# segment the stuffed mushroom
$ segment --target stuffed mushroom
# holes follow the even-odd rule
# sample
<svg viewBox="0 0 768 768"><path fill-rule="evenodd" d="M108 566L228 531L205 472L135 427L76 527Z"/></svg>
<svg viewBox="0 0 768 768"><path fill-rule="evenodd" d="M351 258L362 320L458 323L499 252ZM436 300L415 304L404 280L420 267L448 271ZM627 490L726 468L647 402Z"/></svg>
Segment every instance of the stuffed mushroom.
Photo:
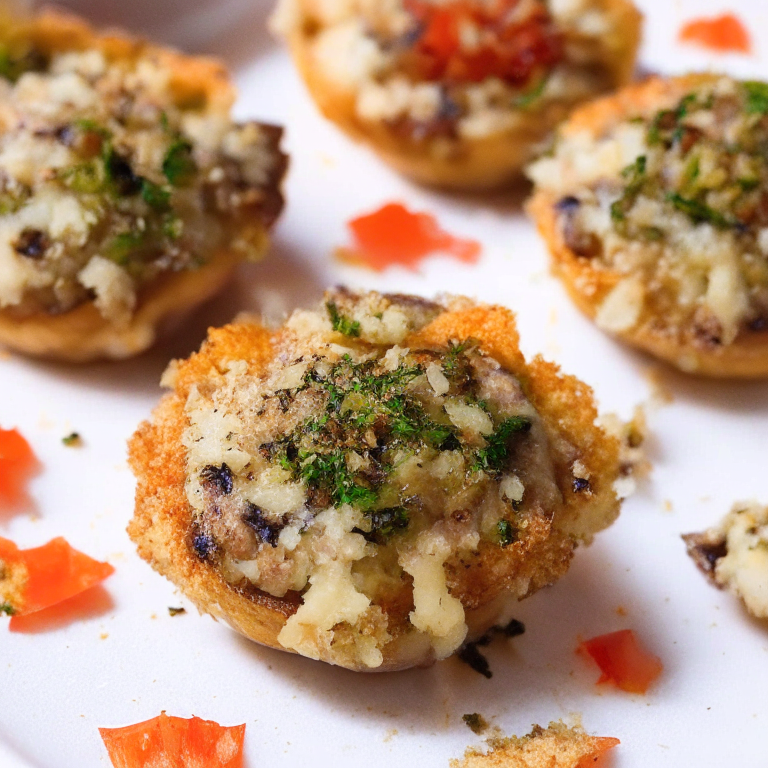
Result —
<svg viewBox="0 0 768 768"><path fill-rule="evenodd" d="M604 330L690 373L721 377L760 377L768 375L768 162L764 151L768 140L768 84L714 75L693 75L666 80L655 78L579 109L562 127L553 152L532 165L529 172L537 187L529 207L550 249L555 273L561 278L576 304Z"/></svg>
<svg viewBox="0 0 768 768"><path fill-rule="evenodd" d="M76 18L52 11L28 18L0 17L0 343L28 354L80 361L131 356L150 346L157 333L219 290L240 261L258 258L265 250L268 229L283 207L279 185L287 162L279 147L281 128L252 122L234 123L229 115L235 92L223 67L210 59L188 57L135 39L96 32Z"/></svg>
<svg viewBox="0 0 768 768"><path fill-rule="evenodd" d="M246 320L212 331L198 354L170 365L163 382L172 389L130 442L130 462L138 481L135 515L128 530L142 557L171 580L200 608L258 642L356 670L392 670L427 664L446 657L499 621L516 601L557 580L567 569L575 548L616 519L620 503L614 483L622 473L621 440L595 424L597 414L590 388L539 358L524 361L511 311L458 298L430 301L411 296L334 290L315 311L296 311L280 329L272 330Z"/></svg>
<svg viewBox="0 0 768 768"><path fill-rule="evenodd" d="M274 18L274 28L287 39L298 68L322 113L353 137L368 144L396 169L422 183L457 189L495 188L517 178L537 147L575 105L630 81L640 38L641 16L629 0L389 0L383 3L370 0L281 0Z"/></svg>

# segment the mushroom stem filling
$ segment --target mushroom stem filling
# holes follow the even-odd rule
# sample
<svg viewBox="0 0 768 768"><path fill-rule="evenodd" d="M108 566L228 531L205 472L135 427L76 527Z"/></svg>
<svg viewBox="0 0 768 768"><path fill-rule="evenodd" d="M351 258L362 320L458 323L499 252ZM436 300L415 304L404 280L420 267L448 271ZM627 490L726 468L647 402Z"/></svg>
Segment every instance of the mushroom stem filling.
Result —
<svg viewBox="0 0 768 768"><path fill-rule="evenodd" d="M244 589L254 587L276 597L298 592L301 604L277 638L283 646L314 658L339 659L372 668L382 665L384 646L406 633L415 648L431 647L435 658L447 657L463 643L467 632L464 607L489 603L510 585L500 560L480 587L480 599L463 583L486 555L520 548L540 523L548 525L563 497L558 487L548 439L540 418L516 377L485 353L474 338L456 338L443 345L408 347L405 339L446 309L440 305L373 294L359 296L342 290L331 293L320 311L295 312L278 338L272 363L259 376L249 371L246 361L231 361L216 387L203 383L192 387L186 404L187 498L194 511L191 541L197 555L215 564L228 582Z"/></svg>

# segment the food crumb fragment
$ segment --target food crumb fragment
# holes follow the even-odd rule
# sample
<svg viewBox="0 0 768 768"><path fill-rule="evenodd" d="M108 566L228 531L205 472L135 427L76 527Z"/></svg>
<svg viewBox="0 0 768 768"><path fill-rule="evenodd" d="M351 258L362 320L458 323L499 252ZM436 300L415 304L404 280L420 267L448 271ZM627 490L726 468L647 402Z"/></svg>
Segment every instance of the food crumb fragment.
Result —
<svg viewBox="0 0 768 768"><path fill-rule="evenodd" d="M79 433L75 432L71 432L71 433L62 438L62 442L65 446L70 447L81 447L83 443L82 439Z"/></svg>
<svg viewBox="0 0 768 768"><path fill-rule="evenodd" d="M488 646L497 635L512 638L524 634L526 626L518 620L513 619L503 626L493 626L486 633L476 640L464 644L457 653L458 658L469 666L475 671L481 674L488 679L492 678L489 662L478 648Z"/></svg>
<svg viewBox="0 0 768 768"><path fill-rule="evenodd" d="M620 743L619 739L608 737L596 737L588 735L579 727L568 728L563 722L553 722L545 729L538 725L534 725L530 733L523 737L498 738L488 739L488 751L472 748L466 751L463 759L450 761L451 768L499 768L503 766L511 768L585 768L589 765L595 764L602 755Z"/></svg>
<svg viewBox="0 0 768 768"><path fill-rule="evenodd" d="M168 609L169 615L173 617L174 616L186 613L186 609L183 607L173 607L169 606Z"/></svg>
<svg viewBox="0 0 768 768"><path fill-rule="evenodd" d="M489 725L486 719L480 713L471 713L462 715L462 719L474 734L480 735L488 729Z"/></svg>

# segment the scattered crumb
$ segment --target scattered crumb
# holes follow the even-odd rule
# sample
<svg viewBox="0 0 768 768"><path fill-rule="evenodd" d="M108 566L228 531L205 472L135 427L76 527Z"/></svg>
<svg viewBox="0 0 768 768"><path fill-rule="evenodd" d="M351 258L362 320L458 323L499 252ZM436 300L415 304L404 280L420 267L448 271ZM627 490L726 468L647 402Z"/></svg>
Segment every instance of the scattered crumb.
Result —
<svg viewBox="0 0 768 768"><path fill-rule="evenodd" d="M104 632L100 634L99 637L101 640L105 640L109 637L108 633Z"/></svg>
<svg viewBox="0 0 768 768"><path fill-rule="evenodd" d="M79 433L73 432L68 435L62 438L62 442L65 446L70 447L80 447L83 445L83 441Z"/></svg>
<svg viewBox="0 0 768 768"><path fill-rule="evenodd" d="M186 613L186 609L183 607L172 607L168 606L168 611L171 617L178 615Z"/></svg>
<svg viewBox="0 0 768 768"><path fill-rule="evenodd" d="M662 508L665 513L671 513L673 510L673 505L671 501L667 499L666 501L665 499L662 505Z"/></svg>
<svg viewBox="0 0 768 768"><path fill-rule="evenodd" d="M156 613L152 613L150 616L150 619L157 619L157 615Z"/></svg>
<svg viewBox="0 0 768 768"><path fill-rule="evenodd" d="M662 370L658 367L650 367L644 372L644 377L651 391L648 405L654 410L672 403L674 399L670 390L663 378Z"/></svg>
<svg viewBox="0 0 768 768"><path fill-rule="evenodd" d="M489 724L485 718L479 713L471 713L469 714L465 714L461 717L464 722L474 734L480 735L488 729Z"/></svg>
<svg viewBox="0 0 768 768"><path fill-rule="evenodd" d="M652 466L646 455L645 448L648 433L645 409L643 405L637 405L634 411L632 419L626 422L613 413L606 414L598 419L598 423L608 434L617 438L620 442L620 476L614 483L614 490L619 498L626 498L635 493L638 479L642 479L650 474Z"/></svg>
<svg viewBox="0 0 768 768"><path fill-rule="evenodd" d="M688 553L702 572L717 586L726 589L741 598L750 613L758 618L768 618L768 517L768 508L752 501L735 504L731 511L718 525L703 532L683 535Z"/></svg>
<svg viewBox="0 0 768 768"><path fill-rule="evenodd" d="M389 730L388 730L383 740L386 743L391 741L393 737L398 735L398 730L396 729L391 729Z"/></svg>
<svg viewBox="0 0 768 768"><path fill-rule="evenodd" d="M484 752L471 748L466 751L463 760L451 760L451 768L585 768L589 764L595 762L601 755L620 743L618 739L588 736L580 727L569 728L561 722L552 722L545 730L541 726L535 725L529 734L521 738L516 737L492 739L488 741L489 750Z"/></svg>
<svg viewBox="0 0 768 768"><path fill-rule="evenodd" d="M628 615L628 613L625 607L620 605L616 609L616 614L622 617L624 617Z"/></svg>

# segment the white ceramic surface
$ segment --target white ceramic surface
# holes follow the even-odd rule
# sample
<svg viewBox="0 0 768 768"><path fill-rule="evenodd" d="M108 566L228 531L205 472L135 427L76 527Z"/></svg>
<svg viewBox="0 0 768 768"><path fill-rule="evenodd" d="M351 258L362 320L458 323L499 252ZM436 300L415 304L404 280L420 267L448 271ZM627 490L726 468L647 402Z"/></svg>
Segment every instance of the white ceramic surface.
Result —
<svg viewBox="0 0 768 768"><path fill-rule="evenodd" d="M113 563L118 571L105 585L114 604L56 631L37 635L10 634L0 625L0 767L79 768L109 765L96 728L133 723L159 714L196 715L228 724L246 722L247 767L300 765L445 767L469 745L481 743L460 720L463 713L480 712L507 733L523 734L535 722L580 718L590 732L622 739L610 763L614 768L765 767L768 763L768 625L751 620L732 597L709 586L686 556L679 534L705 527L721 517L736 499L756 497L768 502L765 447L768 436L768 385L700 382L671 372L609 340L579 315L547 272L545 249L511 195L480 198L441 195L407 184L317 116L282 49L263 32L263 7L234 36L207 44L236 64L242 94L237 113L286 124L291 163L286 214L276 232L272 254L264 264L244 270L237 284L200 314L178 338L136 361L77 368L7 357L0 360L0 425L21 427L46 467L31 485L36 511L0 521L0 534L30 547L64 533L74 546ZM385 290L467 293L516 308L526 352L539 351L594 386L603 408L627 415L652 393L649 376L654 371L674 401L650 413L653 476L626 505L618 522L576 557L571 571L557 585L520 604L517 615L527 626L525 635L487 650L494 676L488 681L456 660L393 675L358 675L250 644L195 610L136 556L124 530L132 510L133 481L125 463L125 441L161 395L157 380L168 359L196 349L207 325L225 322L241 308L274 313L317 300L324 285L338 281ZM429 259L419 275L395 269L379 275L333 263L328 253L346 240L344 221L391 198L435 212L446 229L481 240L485 250L480 264L470 268L442 258ZM709 67L767 77L768 9L752 0L731 0L755 36L757 55L716 57L678 46L673 39L682 19L723 9L715 0L644 0L647 22L643 65L667 72ZM631 627L665 663L664 675L648 696L634 696L593 685L599 673L573 653L579 638ZM84 436L84 448L64 448L60 438L74 428ZM187 605L187 614L170 618L167 606Z"/></svg>

